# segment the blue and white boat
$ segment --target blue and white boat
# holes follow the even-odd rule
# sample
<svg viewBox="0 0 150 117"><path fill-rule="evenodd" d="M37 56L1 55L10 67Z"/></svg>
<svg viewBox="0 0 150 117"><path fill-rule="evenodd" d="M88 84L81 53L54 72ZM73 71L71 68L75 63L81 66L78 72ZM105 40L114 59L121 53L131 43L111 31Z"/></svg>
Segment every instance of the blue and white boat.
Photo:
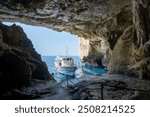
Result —
<svg viewBox="0 0 150 117"><path fill-rule="evenodd" d="M97 76L107 73L107 70L105 68L97 66L93 66L86 64L85 63L82 67L82 71L84 75L92 75Z"/></svg>
<svg viewBox="0 0 150 117"><path fill-rule="evenodd" d="M76 72L77 67L74 63L74 59L72 57L68 56L65 57L57 56L55 60L55 67L58 72L64 75L70 76L74 76L75 74L75 70Z"/></svg>

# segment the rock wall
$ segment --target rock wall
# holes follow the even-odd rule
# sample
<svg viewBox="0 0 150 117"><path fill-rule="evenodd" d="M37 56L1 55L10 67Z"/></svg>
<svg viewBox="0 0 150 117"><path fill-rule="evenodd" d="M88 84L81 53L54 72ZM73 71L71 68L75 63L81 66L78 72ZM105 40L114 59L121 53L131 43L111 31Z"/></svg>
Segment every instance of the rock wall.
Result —
<svg viewBox="0 0 150 117"><path fill-rule="evenodd" d="M109 49L109 45L108 42L103 39L99 37L93 37L92 39L86 38L86 39L82 37L77 38L79 39L80 56L80 57L83 62L85 62L89 63L93 65L106 66L106 56L107 56L106 54Z"/></svg>
<svg viewBox="0 0 150 117"><path fill-rule="evenodd" d="M150 77L150 62L149 64L150 58L149 52L150 50L150 28L149 24L150 20L150 4L148 0L142 1L144 0L133 0L133 26L126 29L116 43L113 50L111 58L109 64L109 68L110 72L115 73L119 73L123 74L132 75L140 78L141 79L149 79Z"/></svg>
<svg viewBox="0 0 150 117"><path fill-rule="evenodd" d="M114 73L123 74L127 74L128 69L134 64L138 61L135 60L136 53L138 49L134 43L135 35L135 30L134 26L130 26L132 27L127 28L125 31L118 40L114 47L110 60L108 64L108 68L110 71L110 72Z"/></svg>
<svg viewBox="0 0 150 117"><path fill-rule="evenodd" d="M90 50L90 41L87 39L85 39L81 37L78 38L79 42L79 53L81 60L83 60L85 56L86 58L89 54Z"/></svg>
<svg viewBox="0 0 150 117"><path fill-rule="evenodd" d="M150 9L149 0L93 0L95 1L89 0L43 0L45 1L37 0L26 1L14 0L6 0L0 2L0 21L16 21L32 25L38 25L47 27L59 31L67 31L77 35L80 37L80 44L81 58L84 58L84 61L99 64L107 67L110 73L124 74L131 75L142 78L150 78L149 51L149 41L150 29L149 25ZM88 39L90 41L84 41Z"/></svg>
<svg viewBox="0 0 150 117"><path fill-rule="evenodd" d="M0 24L0 96L1 96L3 92L7 91L14 88L21 88L22 86L29 85L30 81L33 79L37 79L46 80L50 78L50 76L46 65L43 61L42 63L41 57L35 50L30 40L29 40L21 27L15 25L15 24L11 26L6 26L1 23Z"/></svg>

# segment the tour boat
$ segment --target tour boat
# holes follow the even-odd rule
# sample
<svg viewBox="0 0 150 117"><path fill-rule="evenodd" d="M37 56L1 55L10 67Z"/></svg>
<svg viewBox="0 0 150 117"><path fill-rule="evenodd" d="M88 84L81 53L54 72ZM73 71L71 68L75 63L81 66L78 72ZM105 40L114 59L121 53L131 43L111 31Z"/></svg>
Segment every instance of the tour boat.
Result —
<svg viewBox="0 0 150 117"><path fill-rule="evenodd" d="M68 56L65 57L57 56L55 60L55 67L58 72L64 75L73 76L75 75L75 72L77 68L75 64L74 63L74 59L72 57Z"/></svg>

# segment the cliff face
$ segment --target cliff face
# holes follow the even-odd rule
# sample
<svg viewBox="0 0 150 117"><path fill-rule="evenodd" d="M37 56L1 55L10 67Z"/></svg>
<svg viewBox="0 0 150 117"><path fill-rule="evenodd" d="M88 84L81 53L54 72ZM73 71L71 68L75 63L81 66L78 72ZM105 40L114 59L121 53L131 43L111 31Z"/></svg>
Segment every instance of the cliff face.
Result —
<svg viewBox="0 0 150 117"><path fill-rule="evenodd" d="M48 70L46 64L41 61L41 57L40 56L35 50L31 42L23 31L21 27L14 25L13 25L9 27L4 25L0 23L0 93L1 91L0 97L2 94L2 93L8 90L15 88L21 88L21 87L29 84L32 79L38 79L45 80L49 78L50 78Z"/></svg>
<svg viewBox="0 0 150 117"><path fill-rule="evenodd" d="M38 25L47 27L59 31L67 31L77 35L82 38L79 38L81 58L84 58L84 62L85 61L92 63L102 64L108 68L111 73L118 73L131 75L142 78L150 78L149 51L150 46L149 41L150 30L149 19L150 15L149 0L124 0L126 1L118 0L63 0L43 0L45 1L37 0L26 1L14 0L0 1L0 21L16 21L33 25Z"/></svg>
<svg viewBox="0 0 150 117"><path fill-rule="evenodd" d="M80 58L85 62L87 62L93 65L106 66L106 53L108 52L109 48L108 42L107 42L101 38L99 37L95 37L95 38L93 37L92 39L86 38L86 39L82 37L77 38L79 39L80 54Z"/></svg>

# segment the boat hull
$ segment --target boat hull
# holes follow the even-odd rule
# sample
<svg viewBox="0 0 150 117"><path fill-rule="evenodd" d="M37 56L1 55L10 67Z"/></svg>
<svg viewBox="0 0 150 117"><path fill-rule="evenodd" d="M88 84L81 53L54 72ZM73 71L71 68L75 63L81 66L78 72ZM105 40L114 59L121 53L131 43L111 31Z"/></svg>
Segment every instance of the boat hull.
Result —
<svg viewBox="0 0 150 117"><path fill-rule="evenodd" d="M74 76L75 72L77 68L78 67L75 66L71 67L56 67L56 70L60 73L64 75L73 76Z"/></svg>
<svg viewBox="0 0 150 117"><path fill-rule="evenodd" d="M85 65L86 66L82 66L82 70L83 74L88 75L92 75L96 76L101 75L107 73L107 70L106 69L93 66Z"/></svg>

